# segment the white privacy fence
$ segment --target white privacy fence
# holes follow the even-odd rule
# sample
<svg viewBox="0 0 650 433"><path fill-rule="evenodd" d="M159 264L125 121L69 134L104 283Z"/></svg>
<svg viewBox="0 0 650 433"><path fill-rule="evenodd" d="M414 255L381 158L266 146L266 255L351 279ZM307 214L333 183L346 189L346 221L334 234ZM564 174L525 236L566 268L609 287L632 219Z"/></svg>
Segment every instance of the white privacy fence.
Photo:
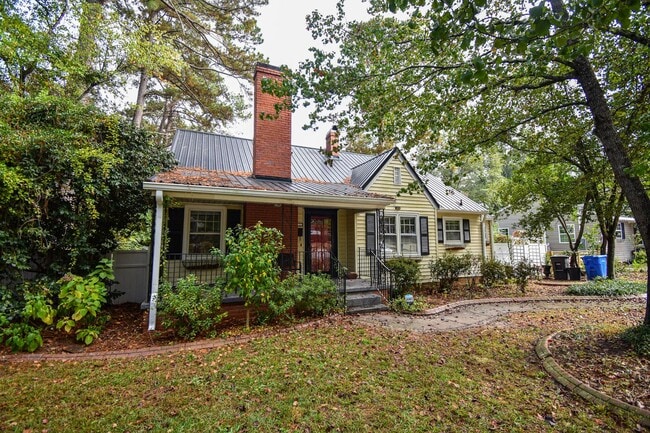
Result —
<svg viewBox="0 0 650 433"><path fill-rule="evenodd" d="M497 260L507 264L514 265L523 261L539 266L543 266L545 263L547 248L546 244L536 243L495 243L493 248L495 261Z"/></svg>
<svg viewBox="0 0 650 433"><path fill-rule="evenodd" d="M120 292L125 293L113 301L114 305L129 302L140 303L147 301L149 277L149 251L145 250L133 251L119 250L112 253L114 277L118 283L113 286L113 289Z"/></svg>

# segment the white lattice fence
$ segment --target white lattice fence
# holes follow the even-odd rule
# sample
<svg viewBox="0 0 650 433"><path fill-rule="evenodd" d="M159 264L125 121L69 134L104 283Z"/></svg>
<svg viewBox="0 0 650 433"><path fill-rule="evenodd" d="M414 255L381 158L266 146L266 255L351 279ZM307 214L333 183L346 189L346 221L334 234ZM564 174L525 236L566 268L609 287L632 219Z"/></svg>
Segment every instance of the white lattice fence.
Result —
<svg viewBox="0 0 650 433"><path fill-rule="evenodd" d="M536 265L541 266L545 264L545 259L547 248L545 244L536 243L532 244L522 243L495 243L493 250L495 259L508 264L513 265L523 261Z"/></svg>

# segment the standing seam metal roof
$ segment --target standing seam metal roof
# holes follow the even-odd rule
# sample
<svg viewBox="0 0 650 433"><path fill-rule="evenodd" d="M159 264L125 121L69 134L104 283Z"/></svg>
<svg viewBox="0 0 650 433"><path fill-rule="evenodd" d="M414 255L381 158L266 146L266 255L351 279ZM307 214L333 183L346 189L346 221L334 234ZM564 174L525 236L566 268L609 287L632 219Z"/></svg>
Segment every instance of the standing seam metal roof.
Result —
<svg viewBox="0 0 650 433"><path fill-rule="evenodd" d="M253 165L253 141L248 139L203 132L178 129L170 147L178 161L178 169L208 170L218 172L211 176L201 176L204 180L206 177L223 179L223 174L230 173L228 185L246 188L259 188L266 184L259 184L257 180L250 177ZM336 195L357 195L358 193L336 185L325 186L329 184L352 184L350 188L357 189L353 185L363 189L376 173L397 150L396 148L375 156L342 151L339 157L333 157L331 165L326 163L328 158L318 149L308 147L292 146L292 177L295 182L300 182L299 191L323 194L332 193ZM487 213L485 208L462 193L446 185L438 178L430 174L422 177L426 188L442 210ZM179 183L182 170L174 170L173 178ZM166 176L162 174L155 177L155 181L161 181ZM247 180L242 177L249 176Z"/></svg>

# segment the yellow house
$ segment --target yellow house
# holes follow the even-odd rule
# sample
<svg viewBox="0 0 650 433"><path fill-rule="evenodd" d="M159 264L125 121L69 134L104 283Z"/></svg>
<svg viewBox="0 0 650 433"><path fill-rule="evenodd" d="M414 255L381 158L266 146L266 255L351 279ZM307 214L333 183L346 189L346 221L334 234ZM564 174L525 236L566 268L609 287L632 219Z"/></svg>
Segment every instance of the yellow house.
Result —
<svg viewBox="0 0 650 433"><path fill-rule="evenodd" d="M397 147L377 156L341 151L338 147L338 132L335 127L328 133L322 149L291 145L291 113L284 111L277 116L262 116L272 110L278 99L261 91L262 79L280 79L280 69L267 65L258 65L255 73L254 136L252 140L196 131L178 130L170 148L178 162L177 168L157 175L143 184L156 198L150 295L150 320L154 320L158 285L163 276L173 283L190 272L207 281L213 281L222 272L209 251L213 248L225 249L224 235L228 228L252 226L259 221L283 232L284 246L277 263L286 272L331 274L347 296L348 305L366 307L365 293L379 290L379 301L390 296L390 279L384 266L387 259L398 256L411 257L420 263L422 281L430 280L429 263L446 252L466 253L484 257L490 256L485 208L432 176L420 176Z"/></svg>

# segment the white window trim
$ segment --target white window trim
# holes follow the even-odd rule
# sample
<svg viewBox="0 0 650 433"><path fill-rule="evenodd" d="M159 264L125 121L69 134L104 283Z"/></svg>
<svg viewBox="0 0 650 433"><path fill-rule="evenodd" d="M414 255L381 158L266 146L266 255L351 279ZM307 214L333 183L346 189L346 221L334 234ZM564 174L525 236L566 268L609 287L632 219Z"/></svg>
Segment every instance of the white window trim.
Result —
<svg viewBox="0 0 650 433"><path fill-rule="evenodd" d="M383 218L390 217L395 217L396 237L397 252L390 257L421 257L420 240L420 231L419 214L409 213L403 213L386 213ZM401 250L401 227L400 218L414 218L415 222L415 232L414 236L416 240L416 246L417 252L415 253L403 254Z"/></svg>
<svg viewBox="0 0 650 433"><path fill-rule="evenodd" d="M452 246L464 245L464 235L463 218L443 218L443 228L444 244L447 245L454 245ZM447 233L446 222L448 221L455 221L459 222L460 234L460 240L447 240Z"/></svg>
<svg viewBox="0 0 650 433"><path fill-rule="evenodd" d="M225 236L227 213L227 209L222 206L200 205L189 205L185 207L183 237L183 243L182 250L184 255L188 254L190 231L190 215L192 211L200 211L219 212L221 213L220 242L219 248L221 251L225 251ZM202 254L194 254L197 255L204 255Z"/></svg>
<svg viewBox="0 0 650 433"><path fill-rule="evenodd" d="M401 177L401 168L399 167L394 167L393 170L393 184L398 186L402 184Z"/></svg>
<svg viewBox="0 0 650 433"><path fill-rule="evenodd" d="M558 242L561 244L568 244L571 242L567 241L562 241L562 235L564 234L566 235L568 239L572 239L575 240L575 224L567 224L567 229L571 228L572 227L573 229L571 234L571 230L567 230L566 234L562 225L558 225Z"/></svg>
<svg viewBox="0 0 650 433"><path fill-rule="evenodd" d="M615 231L615 240L617 240L622 241L623 239L622 235L623 229L623 222L619 222Z"/></svg>

